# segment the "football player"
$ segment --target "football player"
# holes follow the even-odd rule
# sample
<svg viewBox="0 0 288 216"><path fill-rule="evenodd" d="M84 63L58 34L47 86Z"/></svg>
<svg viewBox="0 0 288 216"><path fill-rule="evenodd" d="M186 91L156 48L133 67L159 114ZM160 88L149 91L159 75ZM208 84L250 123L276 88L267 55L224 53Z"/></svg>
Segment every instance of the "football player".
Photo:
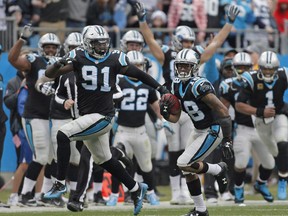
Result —
<svg viewBox="0 0 288 216"><path fill-rule="evenodd" d="M155 177L152 172L152 166L151 155L152 153L150 140L147 134L145 126L145 115L147 111L148 102L156 113L158 113L158 118L162 118L159 109L158 98L155 90L149 86L134 78L124 76L119 79L119 85L123 93L123 99L119 105L117 122L118 126L114 141L114 146L121 142L125 147L127 155L132 161L133 155L134 155L142 171L143 179L148 186L147 193L147 200L152 205L159 205L159 201L154 190ZM129 62L145 72L146 70L145 59L142 53L138 51L129 51L127 55ZM112 193L108 202L106 204L112 206L116 205L118 198L118 191L114 192L112 186Z"/></svg>
<svg viewBox="0 0 288 216"><path fill-rule="evenodd" d="M195 130L190 132L185 151L181 154L177 160L177 164L185 176L187 185L191 196L196 207L188 213L187 216L195 215L204 216L209 215L203 199L200 180L197 174L208 173L214 175L219 185L221 191L225 190L227 186L227 180L225 176L227 167L226 163L222 162L215 164L203 163L203 159L213 151L222 141L221 145L224 157L228 159L233 157L231 135L232 123L228 110L215 94L214 88L208 80L197 75L200 60L198 54L191 49L182 49L177 55L174 63L176 79L172 82L172 93L181 101L182 110L188 114L194 124ZM165 119L171 122L177 122L180 118L181 112L174 114L170 113L171 106L170 102L160 99L160 107L161 113Z"/></svg>
<svg viewBox="0 0 288 216"><path fill-rule="evenodd" d="M46 165L45 170L45 177L50 178L49 164L46 164L52 160L52 150L50 136L49 111L51 96L47 96L38 92L35 87L36 81L44 74L48 61L53 57L58 55L60 50L60 42L57 36L52 33L47 33L41 37L38 43L38 50L39 54L31 53L26 56L20 55L21 49L33 32L30 25L26 25L23 30L19 39L10 50L8 57L9 62L16 68L21 71L25 71L26 75L26 82L28 89L28 96L24 111L22 124L30 146L33 152L33 160L29 165L24 181L19 203L26 205L36 206L37 204L35 199L33 198L32 191L35 185L37 179L44 165ZM40 193L36 193L35 198L40 199Z"/></svg>
<svg viewBox="0 0 288 216"><path fill-rule="evenodd" d="M246 80L248 84L244 90L240 91L236 104L236 110L247 115L252 115L256 118L254 122L255 127L263 143L265 144L269 151L275 158L276 165L278 169L278 191L277 195L279 200L285 200L287 197L286 189L287 185L288 169L288 161L287 159L288 151L287 132L288 128L287 111L285 108L283 98L284 93L287 88L288 76L288 72L287 68L281 67L276 53L270 51L266 51L261 54L258 62L259 68L257 71L247 72L243 73L242 77ZM254 188L259 191L258 186Z"/></svg>
<svg viewBox="0 0 288 216"><path fill-rule="evenodd" d="M223 43L226 38L229 34L233 26L233 24L239 12L238 6L231 6L228 11L227 18L228 16L228 21L222 29L213 40L203 53L203 48L198 46L194 47L195 37L194 31L189 26L178 26L173 33L172 40L172 47L164 46L160 47L155 38L146 21L146 11L143 4L139 2L135 2L134 8L138 15L140 30L144 37L145 41L149 47L151 52L162 66L163 74L165 81L165 85L169 90L175 76L173 62L178 52L184 48L194 48L198 54L202 54L200 63L206 62L216 51ZM185 179L181 177L181 172L177 165L177 159L183 152L187 143L186 138L193 129L193 125L190 120L189 116L183 111L180 120L175 124L171 124L174 134L166 133L169 152L169 170L171 191L172 195L171 204L191 204L191 200L185 183Z"/></svg>
<svg viewBox="0 0 288 216"><path fill-rule="evenodd" d="M233 147L235 156L234 177L235 185L234 187L235 203L244 203L244 180L247 166L249 161L251 148L255 150L261 164L259 167L259 176L254 186L255 190L261 193L265 200L269 202L273 202L273 197L267 186L267 181L270 176L275 165L274 159L272 155L268 150L268 149L262 142L254 127L251 116L240 113L235 111L235 122L237 125L235 130L236 134L233 140ZM249 54L244 52L240 52L234 56L232 63L234 72L238 76L223 80L221 83L219 92L221 101L228 109L231 104L235 110L235 100L240 90L248 84L242 77L241 74L246 71L251 71L253 66L251 58Z"/></svg>
<svg viewBox="0 0 288 216"><path fill-rule="evenodd" d="M138 183L127 173L118 160L114 159L111 155L109 144L109 132L111 128L111 121L114 116L114 107L112 97L115 90L116 78L117 74L121 74L136 78L156 89L162 94L169 92L166 88L162 86L151 77L133 65L130 64L127 56L123 53L117 50L110 52L110 38L106 30L102 26L97 25L93 26L86 26L83 30L82 34L83 42L83 48L79 47L73 50L61 59L57 61L51 66L47 68L45 75L49 78L53 78L66 73L73 71L76 77L76 82L78 97L78 105L80 117L61 127L57 134L58 150L57 154L62 156L58 158L57 171L57 180L49 192L43 196L51 199L60 196L67 191L65 183L65 179L69 158L68 154L71 140L82 140L92 154L94 162L102 167L115 176L131 191L131 195L134 202L134 215L138 215L142 207L144 197L148 186L143 183ZM83 205L83 203L74 203L78 205Z"/></svg>

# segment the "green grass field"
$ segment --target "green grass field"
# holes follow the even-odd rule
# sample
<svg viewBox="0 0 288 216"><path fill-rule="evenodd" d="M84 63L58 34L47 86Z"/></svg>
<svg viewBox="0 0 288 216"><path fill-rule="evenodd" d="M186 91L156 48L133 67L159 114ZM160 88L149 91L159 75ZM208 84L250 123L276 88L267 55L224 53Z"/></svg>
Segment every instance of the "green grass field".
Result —
<svg viewBox="0 0 288 216"><path fill-rule="evenodd" d="M245 207L236 205L232 202L224 202L222 201L217 204L208 204L209 215L212 216L279 216L288 216L288 201L276 201L273 203L268 203L262 200L261 195L257 194L255 195L246 195L244 200L247 200ZM90 206L82 212L78 213L71 212L65 208L53 208L43 207L29 208L11 207L10 209L6 208L0 208L0 215L19 216L32 216L36 215L47 216L76 216L80 215L85 216L124 216L133 215L133 206L124 206L119 204L115 207L102 207ZM140 215L141 216L172 216L182 215L188 212L194 206L172 206L167 203L170 199L170 190L168 186L160 186L159 191L165 195L160 198L163 204L154 208L145 203ZM3 191L0 195L0 198L4 203L8 198L10 191ZM276 198L276 186L272 186L271 191ZM245 191L249 191L248 186Z"/></svg>

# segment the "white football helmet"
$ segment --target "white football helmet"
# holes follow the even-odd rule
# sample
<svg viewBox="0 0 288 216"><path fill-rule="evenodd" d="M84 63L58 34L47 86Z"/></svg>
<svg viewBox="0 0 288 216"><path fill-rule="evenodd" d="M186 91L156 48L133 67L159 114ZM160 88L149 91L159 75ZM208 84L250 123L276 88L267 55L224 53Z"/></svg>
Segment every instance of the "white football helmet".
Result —
<svg viewBox="0 0 288 216"><path fill-rule="evenodd" d="M53 56L58 56L60 52L60 50L61 44L59 39L57 35L53 33L45 33L40 39L38 43L38 51L39 55L40 55L49 59L51 56L46 54L44 51L43 46L48 45L55 45L57 46L57 50L55 55Z"/></svg>
<svg viewBox="0 0 288 216"><path fill-rule="evenodd" d="M129 62L134 65L138 66L142 66L138 68L146 72L146 62L144 56L141 52L137 51L129 51L127 54L128 59L129 57Z"/></svg>
<svg viewBox="0 0 288 216"><path fill-rule="evenodd" d="M90 25L92 26L87 26L83 28L82 34L83 46L86 51L92 56L98 59L104 58L107 54L109 52L110 46L110 38L108 33L102 26L98 25Z"/></svg>
<svg viewBox="0 0 288 216"><path fill-rule="evenodd" d="M73 32L69 34L66 39L64 43L64 49L65 53L68 53L70 50L70 46L76 47L81 45L82 43L82 37L81 33L75 32Z"/></svg>
<svg viewBox="0 0 288 216"><path fill-rule="evenodd" d="M194 42L196 39L194 31L189 27L187 26L178 26L174 32L172 36L172 44L175 50L178 52L183 49L183 47L182 43L184 40Z"/></svg>
<svg viewBox="0 0 288 216"><path fill-rule="evenodd" d="M191 49L182 49L177 55L174 62L175 74L176 77L183 81L189 80L191 77L199 75L198 74L198 68L200 60L199 60L198 56L199 56L196 52Z"/></svg>
<svg viewBox="0 0 288 216"><path fill-rule="evenodd" d="M128 50L127 49L127 43L130 42L134 42L139 43L142 47L140 51L142 51L142 50L144 46L144 39L142 35L139 31L134 30L130 30L125 33L120 41L120 45L121 51L125 52L125 54Z"/></svg>
<svg viewBox="0 0 288 216"><path fill-rule="evenodd" d="M253 66L252 60L249 54L245 52L240 52L236 54L233 59L233 69L237 76L240 77L240 76L243 72L252 70L252 66Z"/></svg>
<svg viewBox="0 0 288 216"><path fill-rule="evenodd" d="M273 81L278 69L280 65L279 60L276 53L275 53L271 51L265 51L260 55L258 63L260 72L264 81L267 82L271 82Z"/></svg>

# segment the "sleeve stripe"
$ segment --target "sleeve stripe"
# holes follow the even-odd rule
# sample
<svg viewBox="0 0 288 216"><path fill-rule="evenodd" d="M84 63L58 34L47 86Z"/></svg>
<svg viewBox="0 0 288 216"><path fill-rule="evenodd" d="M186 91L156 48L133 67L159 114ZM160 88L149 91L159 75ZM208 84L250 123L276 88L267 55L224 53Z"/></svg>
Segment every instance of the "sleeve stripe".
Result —
<svg viewBox="0 0 288 216"><path fill-rule="evenodd" d="M247 81L249 84L252 90L254 87L254 82L250 74L251 73L246 72L242 75L245 80L247 80Z"/></svg>
<svg viewBox="0 0 288 216"><path fill-rule="evenodd" d="M197 96L198 98L199 93L197 92L197 88L198 86L201 82L207 80L203 78L201 78L195 82L192 88L192 92L196 98Z"/></svg>
<svg viewBox="0 0 288 216"><path fill-rule="evenodd" d="M125 55L126 56L122 51L120 54L119 61L122 66L127 66L128 65L125 59Z"/></svg>

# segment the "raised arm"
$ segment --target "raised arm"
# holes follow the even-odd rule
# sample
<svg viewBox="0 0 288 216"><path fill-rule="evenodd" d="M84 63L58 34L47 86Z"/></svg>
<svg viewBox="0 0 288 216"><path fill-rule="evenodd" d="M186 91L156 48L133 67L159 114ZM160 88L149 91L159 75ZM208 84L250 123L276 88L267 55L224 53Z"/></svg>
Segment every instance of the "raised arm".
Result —
<svg viewBox="0 0 288 216"><path fill-rule="evenodd" d="M69 58L61 58L52 65L47 68L45 72L45 76L48 78L55 78L59 76L70 72L73 71L74 68L73 67L72 60Z"/></svg>
<svg viewBox="0 0 288 216"><path fill-rule="evenodd" d="M212 41L205 49L202 55L201 54L201 59L200 64L204 63L210 59L216 52L219 47L221 47L224 42L228 36L233 26L233 24L240 11L239 8L235 5L230 5L230 6L227 13L227 17L228 21L223 27L218 34L214 37Z"/></svg>
<svg viewBox="0 0 288 216"><path fill-rule="evenodd" d="M154 37L154 35L147 23L146 20L146 11L144 6L143 3L139 2L137 2L132 6L135 8L138 17L140 30L145 40L145 41L149 47L150 50L153 55L159 62L162 66L164 63L165 57L163 52L160 46L157 42Z"/></svg>

